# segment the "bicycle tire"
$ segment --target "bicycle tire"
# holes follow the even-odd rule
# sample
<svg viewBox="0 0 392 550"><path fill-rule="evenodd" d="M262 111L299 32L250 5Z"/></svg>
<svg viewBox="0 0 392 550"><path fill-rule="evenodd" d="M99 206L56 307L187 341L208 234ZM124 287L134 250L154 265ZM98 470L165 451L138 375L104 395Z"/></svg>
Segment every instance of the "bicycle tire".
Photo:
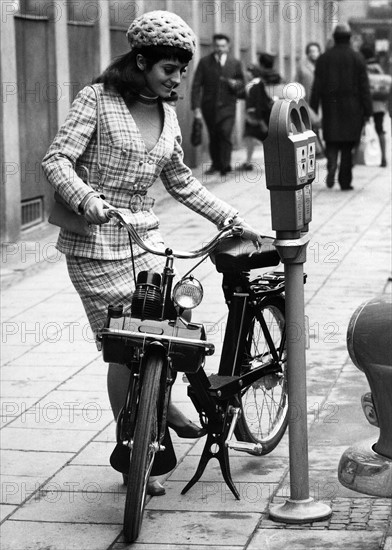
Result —
<svg viewBox="0 0 392 550"><path fill-rule="evenodd" d="M157 441L157 403L162 370L164 360L158 350L150 350L143 360L142 369L143 377L134 435L133 445L131 453L124 516L123 531L126 542L131 543L135 541L139 535L142 523L145 505L147 484L155 454L151 445Z"/></svg>
<svg viewBox="0 0 392 550"><path fill-rule="evenodd" d="M241 415L238 420L235 433L238 440L255 443L260 443L262 447L262 455L269 454L278 444L286 431L288 420L288 399L286 349L284 332L285 322L285 302L282 296L264 298L261 303L259 312L263 315L269 332L282 361L282 375L269 375L262 377L250 386L244 388L240 393L241 409ZM241 366L241 372L234 373L240 375L252 368L252 364L259 367L261 362L270 362L272 357L271 350L263 332L256 312L248 328L246 348Z"/></svg>

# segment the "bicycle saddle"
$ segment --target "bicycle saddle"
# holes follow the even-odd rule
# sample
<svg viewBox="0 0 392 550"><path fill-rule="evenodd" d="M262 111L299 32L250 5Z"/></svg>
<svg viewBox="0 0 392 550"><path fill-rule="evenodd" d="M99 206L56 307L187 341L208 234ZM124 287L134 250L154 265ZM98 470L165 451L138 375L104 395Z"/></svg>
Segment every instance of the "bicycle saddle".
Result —
<svg viewBox="0 0 392 550"><path fill-rule="evenodd" d="M246 271L253 269L278 265L280 262L280 257L273 244L275 238L269 237L264 237L259 250L252 241L244 239L240 237L229 237L219 243L216 249L210 255L212 261L215 265L218 272L222 273Z"/></svg>

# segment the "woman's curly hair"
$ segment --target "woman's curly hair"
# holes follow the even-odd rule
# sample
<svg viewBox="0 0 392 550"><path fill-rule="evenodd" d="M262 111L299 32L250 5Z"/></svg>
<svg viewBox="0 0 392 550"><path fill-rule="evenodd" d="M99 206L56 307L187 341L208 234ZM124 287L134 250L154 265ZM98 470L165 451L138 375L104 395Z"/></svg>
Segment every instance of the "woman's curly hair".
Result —
<svg viewBox="0 0 392 550"><path fill-rule="evenodd" d="M117 58L106 68L104 72L95 79L93 83L103 83L105 88L118 92L128 104L132 104L144 88L146 84L143 71L138 68L136 61L137 54L143 55L146 61L146 70L149 71L158 62L162 60L173 60L182 63L188 63L192 58L192 52L178 47L168 46L145 46L147 47L135 48L125 54ZM161 100L172 102L178 100L178 95L173 91L171 96Z"/></svg>

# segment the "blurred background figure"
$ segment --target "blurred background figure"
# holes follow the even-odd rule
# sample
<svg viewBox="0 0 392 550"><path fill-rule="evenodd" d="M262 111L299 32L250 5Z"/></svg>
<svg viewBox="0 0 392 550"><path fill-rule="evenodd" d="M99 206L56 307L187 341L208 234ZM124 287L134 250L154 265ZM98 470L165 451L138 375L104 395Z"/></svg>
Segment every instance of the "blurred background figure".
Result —
<svg viewBox="0 0 392 550"><path fill-rule="evenodd" d="M327 167L327 187L332 188L335 182L335 174L338 168L338 157L340 152L340 162L338 180L342 191L352 190L352 179L353 151L360 138L363 124L372 114L372 106L368 78L365 64L362 56L351 48L350 43L351 31L348 25L336 25L333 35L334 46L321 55L316 62L315 77L310 100L310 107L317 113L321 103L323 117L322 122L323 135L326 145Z"/></svg>
<svg viewBox="0 0 392 550"><path fill-rule="evenodd" d="M279 90L283 87L279 85L284 81L280 75L274 68L275 57L268 53L264 52L260 54L258 59L260 68L260 75L266 87L266 91L271 98L280 97L281 93Z"/></svg>
<svg viewBox="0 0 392 550"><path fill-rule="evenodd" d="M321 47L319 43L315 42L310 42L306 45L305 52L306 56L298 63L295 81L303 85L305 91L305 95L304 99L309 103L314 79L314 75L316 63L321 53ZM321 128L321 114L317 113L312 109L310 107L310 114L313 132L314 131L317 137L316 146L316 154L318 158L323 157L325 153L324 144L323 144Z"/></svg>
<svg viewBox="0 0 392 550"><path fill-rule="evenodd" d="M315 42L311 42L306 45L305 54L306 52L306 57L299 62L297 69L295 80L303 85L305 89L305 100L309 101L311 93L312 85L313 85L316 62L319 57L321 53L321 48L319 44Z"/></svg>
<svg viewBox="0 0 392 550"><path fill-rule="evenodd" d="M209 136L209 152L212 163L206 173L210 174L219 171L222 176L231 171L232 135L235 119L237 98L243 96L245 81L240 61L230 56L230 38L223 34L214 34L213 39L213 52L200 60L196 70L192 86L191 103L195 118L204 118Z"/></svg>
<svg viewBox="0 0 392 550"><path fill-rule="evenodd" d="M253 170L252 158L256 144L265 140L268 134L268 125L273 102L271 95L266 91L266 86L269 86L269 91L273 93L274 86L280 84L282 79L278 73L273 69L274 61L274 57L267 53L261 53L258 58L259 62L259 66L255 65L249 65L247 69L251 79L246 86L245 90L246 112L244 135L244 140L246 148L246 161L242 164L240 168L247 171Z"/></svg>
<svg viewBox="0 0 392 550"><path fill-rule="evenodd" d="M384 127L384 117L388 110L388 104L390 97L392 79L390 75L386 75L375 56L374 48L366 44L361 47L361 52L365 59L369 80L372 100L373 114L374 122L380 145L381 153L381 167L387 167L386 152L386 143Z"/></svg>

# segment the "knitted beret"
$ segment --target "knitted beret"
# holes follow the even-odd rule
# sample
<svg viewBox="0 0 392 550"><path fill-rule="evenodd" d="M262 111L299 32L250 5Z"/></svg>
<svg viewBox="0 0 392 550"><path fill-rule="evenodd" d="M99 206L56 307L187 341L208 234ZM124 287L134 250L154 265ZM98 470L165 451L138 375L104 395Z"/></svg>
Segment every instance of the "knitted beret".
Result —
<svg viewBox="0 0 392 550"><path fill-rule="evenodd" d="M196 47L196 38L194 33L184 20L177 15L168 11L156 10L144 14L134 20L129 27L127 32L127 36L131 49L146 46L169 46L176 47L187 50L193 55Z"/></svg>

